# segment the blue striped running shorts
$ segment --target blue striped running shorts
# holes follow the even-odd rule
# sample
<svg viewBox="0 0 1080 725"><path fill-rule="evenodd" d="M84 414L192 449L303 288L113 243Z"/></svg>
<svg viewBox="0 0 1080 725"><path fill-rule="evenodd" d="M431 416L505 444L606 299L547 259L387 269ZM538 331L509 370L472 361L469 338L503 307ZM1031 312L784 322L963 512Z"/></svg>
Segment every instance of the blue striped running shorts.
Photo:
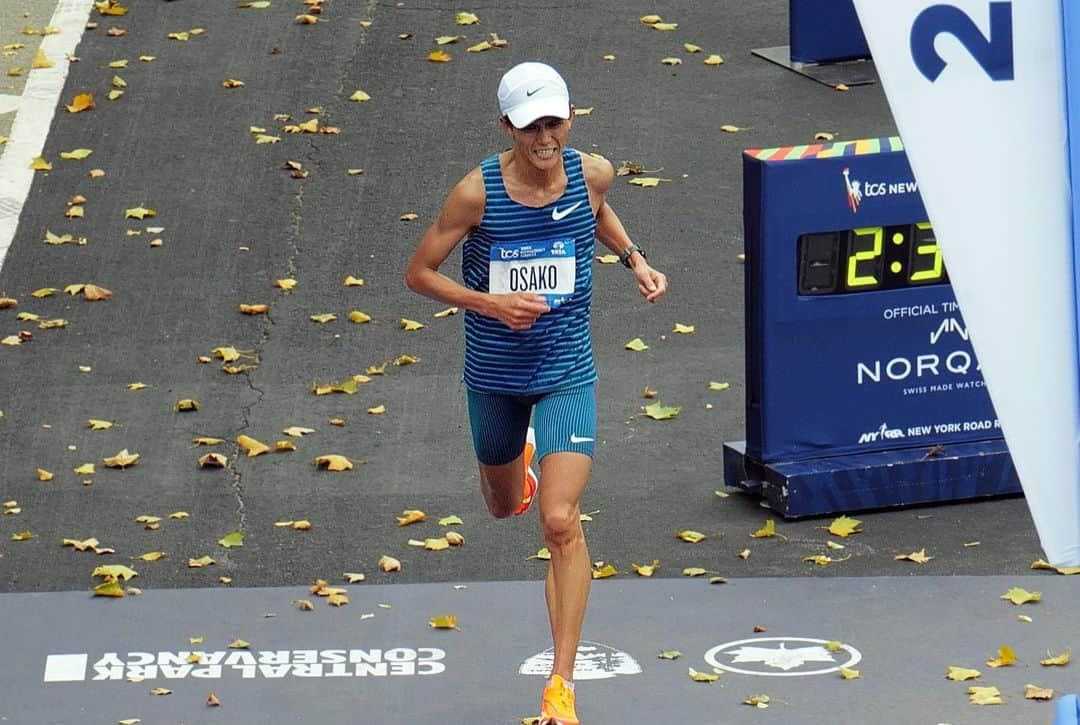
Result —
<svg viewBox="0 0 1080 725"><path fill-rule="evenodd" d="M512 461L522 453L531 416L536 435L538 461L548 454L556 452L579 452L594 457L596 430L596 405L595 382L584 385L543 393L519 395L468 391L468 405L471 428L477 459L485 465L503 465Z"/></svg>

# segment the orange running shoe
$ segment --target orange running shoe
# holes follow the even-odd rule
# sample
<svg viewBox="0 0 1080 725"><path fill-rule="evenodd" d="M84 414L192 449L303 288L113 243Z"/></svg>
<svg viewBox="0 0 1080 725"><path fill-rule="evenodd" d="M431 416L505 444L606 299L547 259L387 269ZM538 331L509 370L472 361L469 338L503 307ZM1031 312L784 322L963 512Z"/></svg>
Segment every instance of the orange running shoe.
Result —
<svg viewBox="0 0 1080 725"><path fill-rule="evenodd" d="M536 449L534 428L529 427L522 457L524 465L524 480L522 500L514 515L522 515L530 508L538 487L539 480L531 465Z"/></svg>
<svg viewBox="0 0 1080 725"><path fill-rule="evenodd" d="M559 674L553 674L543 692L540 721L538 725L579 725L579 721L575 711L575 692Z"/></svg>

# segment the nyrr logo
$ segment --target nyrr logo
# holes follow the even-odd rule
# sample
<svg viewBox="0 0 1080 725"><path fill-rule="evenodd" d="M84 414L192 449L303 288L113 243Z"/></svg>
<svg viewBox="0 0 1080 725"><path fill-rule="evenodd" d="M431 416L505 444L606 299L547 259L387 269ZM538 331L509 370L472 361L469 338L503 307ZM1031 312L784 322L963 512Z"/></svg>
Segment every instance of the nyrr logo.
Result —
<svg viewBox="0 0 1080 725"><path fill-rule="evenodd" d="M734 673L763 676L790 677L828 674L837 671L842 667L851 668L861 660L862 654L852 646L841 643L831 643L825 640L796 637L773 637L740 640L716 646L706 652L704 658L709 665Z"/></svg>
<svg viewBox="0 0 1080 725"><path fill-rule="evenodd" d="M575 680L591 680L612 678L621 675L634 675L642 673L642 668L630 654L603 644L583 640L578 647L573 676ZM519 675L536 675L546 677L550 675L554 662L554 651L552 647L527 659L519 667Z"/></svg>
<svg viewBox="0 0 1080 725"><path fill-rule="evenodd" d="M901 439L905 438L904 432L900 429L893 429L889 428L887 423L883 423L878 430L862 434L858 440L859 444L878 442L880 441Z"/></svg>
<svg viewBox="0 0 1080 725"><path fill-rule="evenodd" d="M372 677L434 675L444 673L446 653L443 649L424 647L416 648L398 647L390 649L270 650L258 651L241 650L201 651L105 653L92 663L88 654L56 654L47 656L43 682L118 681L134 678L148 680L162 678L171 680L188 678L219 679L228 674L238 674L243 679L281 679L287 677L319 678L328 677Z"/></svg>
<svg viewBox="0 0 1080 725"><path fill-rule="evenodd" d="M862 200L861 182L857 180L850 180L850 169L846 167L842 171L844 179L849 207L854 214L858 211L858 207Z"/></svg>

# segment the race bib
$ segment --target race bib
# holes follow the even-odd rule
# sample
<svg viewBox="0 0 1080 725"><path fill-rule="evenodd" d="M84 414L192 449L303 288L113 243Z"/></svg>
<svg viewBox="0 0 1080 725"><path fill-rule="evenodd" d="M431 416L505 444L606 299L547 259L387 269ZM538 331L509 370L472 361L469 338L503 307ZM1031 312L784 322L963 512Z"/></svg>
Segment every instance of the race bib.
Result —
<svg viewBox="0 0 1080 725"><path fill-rule="evenodd" d="M489 292L499 294L522 292L538 294L544 296L549 306L555 308L570 298L574 292L576 280L575 242L571 239L558 239L536 242L496 244L491 245L489 265Z"/></svg>

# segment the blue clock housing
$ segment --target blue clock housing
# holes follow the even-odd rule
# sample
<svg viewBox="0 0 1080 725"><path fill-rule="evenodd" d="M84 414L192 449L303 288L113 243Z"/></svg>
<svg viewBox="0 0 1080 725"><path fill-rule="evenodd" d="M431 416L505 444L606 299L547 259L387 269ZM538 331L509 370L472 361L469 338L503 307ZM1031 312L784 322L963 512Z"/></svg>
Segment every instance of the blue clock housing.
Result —
<svg viewBox="0 0 1080 725"><path fill-rule="evenodd" d="M771 474L779 488L769 494L770 504L790 516L1019 491L999 425L912 172L898 137L744 152L744 178L746 365L746 442L725 447L725 476L730 484L767 488Z"/></svg>

